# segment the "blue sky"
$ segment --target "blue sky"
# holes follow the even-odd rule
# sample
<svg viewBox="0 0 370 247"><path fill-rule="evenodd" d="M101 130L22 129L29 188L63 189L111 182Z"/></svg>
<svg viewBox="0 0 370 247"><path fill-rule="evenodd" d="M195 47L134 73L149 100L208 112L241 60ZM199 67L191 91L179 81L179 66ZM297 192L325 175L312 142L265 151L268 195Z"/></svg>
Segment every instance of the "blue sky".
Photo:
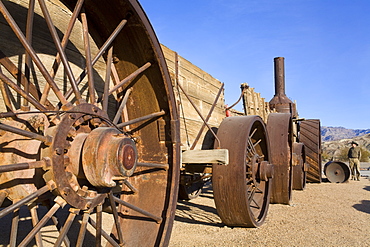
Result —
<svg viewBox="0 0 370 247"><path fill-rule="evenodd" d="M370 1L366 0L208 0L139 0L154 28L160 42L216 78L225 83L225 98L227 104L235 103L240 93L240 84L246 82L258 92L268 101L274 96L273 57L285 57L286 94L292 101L296 100L300 117L310 119L321 119L322 126L340 126L353 129L370 129L369 101L370 83ZM235 108L241 110L241 104Z"/></svg>

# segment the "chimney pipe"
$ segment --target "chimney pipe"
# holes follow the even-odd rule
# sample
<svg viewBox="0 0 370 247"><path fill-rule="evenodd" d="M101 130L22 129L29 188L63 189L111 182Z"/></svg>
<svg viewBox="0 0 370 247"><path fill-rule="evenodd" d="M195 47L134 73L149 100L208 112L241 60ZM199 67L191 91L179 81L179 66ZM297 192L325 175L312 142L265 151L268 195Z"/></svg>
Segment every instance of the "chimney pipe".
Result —
<svg viewBox="0 0 370 247"><path fill-rule="evenodd" d="M274 96L269 103L271 111L272 110L276 110L276 112L281 113L291 113L292 117L296 117L297 115L295 107L295 104L286 96L285 91L285 80L284 61L284 57L276 57L275 59L274 57L275 90L275 94Z"/></svg>
<svg viewBox="0 0 370 247"><path fill-rule="evenodd" d="M278 57L274 58L274 65L275 83L275 96L278 95L285 96L285 80L284 61L284 57Z"/></svg>

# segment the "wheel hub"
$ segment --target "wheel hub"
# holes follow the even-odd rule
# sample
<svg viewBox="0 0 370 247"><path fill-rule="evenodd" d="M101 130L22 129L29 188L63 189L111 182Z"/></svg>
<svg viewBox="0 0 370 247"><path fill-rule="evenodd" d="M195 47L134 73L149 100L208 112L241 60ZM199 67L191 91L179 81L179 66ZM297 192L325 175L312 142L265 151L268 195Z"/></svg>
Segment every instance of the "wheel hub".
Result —
<svg viewBox="0 0 370 247"><path fill-rule="evenodd" d="M100 120L107 119L102 110L91 104L84 103L74 107L67 112L61 119L57 126L51 129L49 134L54 137L52 145L43 151L43 157L52 157L52 167L50 175L44 176L46 181L53 180L55 183L60 195L71 205L77 208L85 210L94 207L103 202L107 191L111 188L117 186L113 179L131 176L135 171L137 159L137 151L134 141L117 129L112 127L104 127L108 125Z"/></svg>
<svg viewBox="0 0 370 247"><path fill-rule="evenodd" d="M113 187L117 185L113 180L114 177L127 177L132 175L135 171L137 159L137 151L134 142L115 128L105 127L101 127L93 130L87 137L83 146L82 155L82 166L87 179L93 185L99 187Z"/></svg>

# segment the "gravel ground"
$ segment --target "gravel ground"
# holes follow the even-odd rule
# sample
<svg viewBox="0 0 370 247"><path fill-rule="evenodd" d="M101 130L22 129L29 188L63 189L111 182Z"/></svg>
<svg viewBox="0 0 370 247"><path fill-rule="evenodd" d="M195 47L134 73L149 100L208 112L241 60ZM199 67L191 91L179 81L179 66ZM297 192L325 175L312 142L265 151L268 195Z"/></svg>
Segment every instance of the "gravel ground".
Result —
<svg viewBox="0 0 370 247"><path fill-rule="evenodd" d="M368 178L361 177L360 181L351 181L339 184L324 182L317 184L307 184L305 191L293 191L292 200L290 205L271 204L268 213L265 223L259 228L231 228L223 225L218 215L214 204L212 188L209 184L197 199L189 201L179 201L177 208L175 221L170 243L170 247L181 246L286 246L370 246L370 182Z"/></svg>

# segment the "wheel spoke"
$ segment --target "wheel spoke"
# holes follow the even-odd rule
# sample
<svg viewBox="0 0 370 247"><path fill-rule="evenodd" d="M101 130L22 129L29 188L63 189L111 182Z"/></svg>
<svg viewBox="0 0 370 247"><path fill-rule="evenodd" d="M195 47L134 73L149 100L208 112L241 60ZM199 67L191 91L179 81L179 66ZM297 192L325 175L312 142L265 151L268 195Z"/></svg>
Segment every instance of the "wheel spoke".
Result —
<svg viewBox="0 0 370 247"><path fill-rule="evenodd" d="M126 25L127 21L128 20L122 20L116 28L112 33L111 35L106 41L95 56L92 61L92 64L93 66L104 53L108 48L125 25ZM84 69L84 70L77 79L76 81L77 85L83 80L87 73L87 68ZM71 88L65 95L65 96L67 99L71 96L72 92Z"/></svg>
<svg viewBox="0 0 370 247"><path fill-rule="evenodd" d="M43 96L39 90L35 87L35 85L30 83L27 78L24 74L20 72L16 65L7 57L5 55L1 50L0 53L0 62L4 67L15 79L19 80L21 84L25 87L25 85L28 85L29 89L29 91L31 94L36 100L40 100L40 104L43 105L50 110L53 109L51 102L45 99L43 103L42 100L42 96ZM10 101L10 93L8 88L7 87L5 92L7 96L4 100L6 105L9 109L12 109ZM1 70L0 68L0 72L2 72Z"/></svg>
<svg viewBox="0 0 370 247"><path fill-rule="evenodd" d="M148 115L131 120L117 125L118 128L122 128L129 125L139 123L137 122L147 121L145 120L155 119L161 116L165 115L165 111L163 109L162 111L153 113Z"/></svg>
<svg viewBox="0 0 370 247"><path fill-rule="evenodd" d="M0 80L1 80L9 86L15 91L21 95L26 99L39 110L41 111L45 111L48 109L43 105L38 102L38 101L33 98L22 89L16 84L14 83L0 71Z"/></svg>
<svg viewBox="0 0 370 247"><path fill-rule="evenodd" d="M120 245L108 234L103 230L102 229L101 233L104 238L112 245L116 247L121 247L121 245ZM93 219L89 218L89 222L91 225L92 226L96 229L97 228L97 224L96 223Z"/></svg>
<svg viewBox="0 0 370 247"><path fill-rule="evenodd" d="M59 223L58 218L56 216L52 216L51 219L56 227L59 234L60 234L61 228L62 228ZM66 237L65 235L64 242L65 246L68 247L70 246L70 242L67 235Z"/></svg>
<svg viewBox="0 0 370 247"><path fill-rule="evenodd" d="M123 245L124 243L123 235L121 227L119 223L119 221L117 209L114 199L114 197L112 191L110 191L108 195L109 195L109 199L110 205L112 209L114 220L116 230L118 235L119 243Z"/></svg>
<svg viewBox="0 0 370 247"><path fill-rule="evenodd" d="M248 197L248 201L251 201L252 200L254 196L256 191L256 187L254 185L250 186L252 187Z"/></svg>
<svg viewBox="0 0 370 247"><path fill-rule="evenodd" d="M78 88L71 68L69 64L65 53L61 43L60 41L56 30L46 6L44 0L39 0L39 3L50 32L57 50L65 69L65 71L70 82L73 90L78 101L80 101L82 97L80 92Z"/></svg>
<svg viewBox="0 0 370 247"><path fill-rule="evenodd" d="M40 230L49 220L56 212L60 207L65 207L63 206L67 203L60 197L58 197L56 198L56 202L53 206L47 213L38 223L29 233L23 240L19 245L20 247L27 246L29 243L35 236Z"/></svg>
<svg viewBox="0 0 370 247"><path fill-rule="evenodd" d="M251 134L249 136L251 139L257 131L257 128L255 128Z"/></svg>
<svg viewBox="0 0 370 247"><path fill-rule="evenodd" d="M19 208L17 208L13 213L12 222L10 238L10 245L11 247L15 247L16 245L18 229L19 221Z"/></svg>
<svg viewBox="0 0 370 247"><path fill-rule="evenodd" d="M53 80L50 75L47 71L42 62L23 34L19 27L14 20L2 2L1 0L0 3L0 11L19 40L27 51L45 79L50 85L56 95L63 105L66 105L68 102L59 89L57 85Z"/></svg>
<svg viewBox="0 0 370 247"><path fill-rule="evenodd" d="M259 139L256 143L253 144L254 150L255 148L255 147L263 140Z"/></svg>
<svg viewBox="0 0 370 247"><path fill-rule="evenodd" d="M88 211L84 212L83 218L82 220L80 229L76 245L76 247L81 247L83 244L87 227L87 224L90 217L90 213L91 212Z"/></svg>
<svg viewBox="0 0 370 247"><path fill-rule="evenodd" d="M62 229L54 246L60 246L62 243L64 239L72 224L75 217L79 212L81 210L72 208L70 209L70 213Z"/></svg>
<svg viewBox="0 0 370 247"><path fill-rule="evenodd" d="M90 100L90 103L93 104L95 103L95 91L93 75L93 68L91 58L91 53L89 35L89 30L86 15L86 13L82 11L81 16L83 28L84 45L85 49L85 54L86 64L88 79L88 84Z"/></svg>
<svg viewBox="0 0 370 247"><path fill-rule="evenodd" d="M27 17L26 28L26 38L29 43L32 44L32 36L33 26L34 12L35 0L30 0L29 5ZM30 76L30 72L32 64L32 60L30 56L26 50L25 65L25 76L27 80L25 85L24 86L24 90L28 96L29 93L29 87L30 81L29 83ZM24 97L23 102L22 110L26 111L29 110L28 102Z"/></svg>
<svg viewBox="0 0 370 247"><path fill-rule="evenodd" d="M49 167L49 164L45 161L47 160L39 160L41 161L27 162L20 163L14 164L4 165L0 166L0 173L13 171L30 169L41 168L45 168Z"/></svg>
<svg viewBox="0 0 370 247"><path fill-rule="evenodd" d="M113 123L113 124L117 124L122 114L122 112L124 108L125 107L130 94L132 92L132 88L131 88L127 90L124 97L123 98L118 110L114 118Z"/></svg>
<svg viewBox="0 0 370 247"><path fill-rule="evenodd" d="M158 223L161 223L162 219L162 217L159 217L152 214L142 209L124 201L116 197L114 197L115 202L116 202L135 211L154 220Z"/></svg>
<svg viewBox="0 0 370 247"><path fill-rule="evenodd" d="M0 124L0 129L3 130L17 134L23 136L28 137L32 139L38 140L46 144L46 145L50 145L51 141L51 137L49 136L45 136L35 133L25 130L21 129L8 125L1 123Z"/></svg>
<svg viewBox="0 0 370 247"><path fill-rule="evenodd" d="M83 4L84 0L79 0L77 3L70 20L66 31L61 42L61 44L64 51L67 45L74 26L81 9ZM58 52L57 54L53 64L52 69L50 73L51 77L54 78L58 70L61 60L60 54ZM43 105L46 101L50 90L50 88L49 84L46 84L40 101Z"/></svg>
<svg viewBox="0 0 370 247"><path fill-rule="evenodd" d="M0 88L3 100L7 111L13 112L14 111L12 105L10 98L10 91L6 84L1 80L0 81ZM1 67L0 68L0 72L2 72Z"/></svg>
<svg viewBox="0 0 370 247"><path fill-rule="evenodd" d="M96 209L96 247L101 247L101 243L102 229L102 204L99 204Z"/></svg>
<svg viewBox="0 0 370 247"><path fill-rule="evenodd" d="M109 90L110 79L112 66L113 60L112 55L113 57L113 47L111 47L108 51L108 53L106 65L106 72L104 88L102 105L103 109L103 111L107 112L108 108Z"/></svg>
<svg viewBox="0 0 370 247"><path fill-rule="evenodd" d="M255 208L260 209L261 209L260 205L253 199L255 198L252 198L251 203L253 201L255 205ZM253 207L252 204L251 207Z"/></svg>
<svg viewBox="0 0 370 247"><path fill-rule="evenodd" d="M165 164L153 163L147 163L139 162L138 161L137 166L146 167L160 168L161 169L168 170L169 168L169 164Z"/></svg>
<svg viewBox="0 0 370 247"><path fill-rule="evenodd" d="M150 62L147 62L141 67L122 80L109 91L109 95L110 95L116 91L117 89L125 86L131 81L136 78L136 77L142 73L152 65Z"/></svg>
<svg viewBox="0 0 370 247"><path fill-rule="evenodd" d="M134 194L138 192L138 189L133 186L129 181L126 180L128 179L124 179L123 182L123 184L127 186Z"/></svg>
<svg viewBox="0 0 370 247"><path fill-rule="evenodd" d="M33 203L29 206L30 212L31 214L33 228L34 227L38 224L39 221L37 211L37 204ZM43 247L41 233L42 232L38 232L35 237L36 243L38 247Z"/></svg>
<svg viewBox="0 0 370 247"><path fill-rule="evenodd" d="M5 216L11 212L30 202L36 198L49 191L49 187L50 186L46 185L45 186L41 188L35 192L32 193L22 199L0 211L0 218L4 217Z"/></svg>

